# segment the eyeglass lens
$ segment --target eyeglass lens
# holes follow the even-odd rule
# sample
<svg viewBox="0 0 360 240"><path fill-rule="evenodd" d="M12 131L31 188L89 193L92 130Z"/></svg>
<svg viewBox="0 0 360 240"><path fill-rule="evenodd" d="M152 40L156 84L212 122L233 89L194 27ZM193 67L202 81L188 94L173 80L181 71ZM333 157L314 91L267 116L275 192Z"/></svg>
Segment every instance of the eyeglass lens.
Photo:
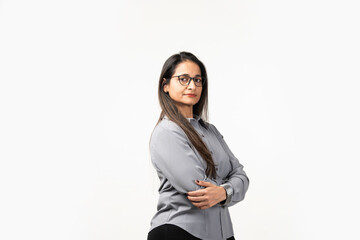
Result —
<svg viewBox="0 0 360 240"><path fill-rule="evenodd" d="M186 75L182 75L178 76L179 80L182 85L188 85L190 80L193 79L194 82L196 86L201 86L203 85L203 81L204 79L200 76L199 76L192 78L190 76Z"/></svg>

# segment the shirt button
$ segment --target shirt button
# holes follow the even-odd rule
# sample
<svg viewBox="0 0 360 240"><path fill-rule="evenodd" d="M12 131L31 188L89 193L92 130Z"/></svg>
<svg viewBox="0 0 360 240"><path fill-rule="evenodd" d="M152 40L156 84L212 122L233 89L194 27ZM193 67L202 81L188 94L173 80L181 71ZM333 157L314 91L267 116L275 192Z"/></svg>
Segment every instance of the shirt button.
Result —
<svg viewBox="0 0 360 240"><path fill-rule="evenodd" d="M202 137L206 137L203 135L202 133Z"/></svg>

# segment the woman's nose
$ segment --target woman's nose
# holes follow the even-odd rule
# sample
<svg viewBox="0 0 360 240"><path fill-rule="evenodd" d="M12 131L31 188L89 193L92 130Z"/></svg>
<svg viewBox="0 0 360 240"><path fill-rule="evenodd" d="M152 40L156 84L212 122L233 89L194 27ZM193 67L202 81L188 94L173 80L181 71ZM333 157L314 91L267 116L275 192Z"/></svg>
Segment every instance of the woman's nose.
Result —
<svg viewBox="0 0 360 240"><path fill-rule="evenodd" d="M187 87L192 89L196 87L194 80L195 79L191 79L188 85L189 86Z"/></svg>

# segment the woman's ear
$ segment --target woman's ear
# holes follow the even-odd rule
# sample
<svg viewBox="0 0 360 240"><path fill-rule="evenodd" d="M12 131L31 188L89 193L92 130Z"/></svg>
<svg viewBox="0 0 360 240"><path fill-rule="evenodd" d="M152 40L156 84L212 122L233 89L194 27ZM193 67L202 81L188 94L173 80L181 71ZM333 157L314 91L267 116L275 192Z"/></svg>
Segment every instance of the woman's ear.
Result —
<svg viewBox="0 0 360 240"><path fill-rule="evenodd" d="M166 83L166 79L164 77L163 79L163 85L164 83L163 87L163 91L166 93L168 93L168 84L164 84Z"/></svg>

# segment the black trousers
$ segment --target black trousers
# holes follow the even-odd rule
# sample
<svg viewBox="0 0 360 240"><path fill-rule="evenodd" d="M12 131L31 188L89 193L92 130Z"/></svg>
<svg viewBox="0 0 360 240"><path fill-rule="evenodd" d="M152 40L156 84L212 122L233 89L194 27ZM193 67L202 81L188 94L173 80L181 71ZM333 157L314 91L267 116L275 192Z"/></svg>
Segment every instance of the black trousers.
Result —
<svg viewBox="0 0 360 240"><path fill-rule="evenodd" d="M148 234L147 240L202 240L192 235L183 229L175 225L171 224L166 224L159 226L151 230ZM231 237L226 240L235 240L235 238Z"/></svg>

